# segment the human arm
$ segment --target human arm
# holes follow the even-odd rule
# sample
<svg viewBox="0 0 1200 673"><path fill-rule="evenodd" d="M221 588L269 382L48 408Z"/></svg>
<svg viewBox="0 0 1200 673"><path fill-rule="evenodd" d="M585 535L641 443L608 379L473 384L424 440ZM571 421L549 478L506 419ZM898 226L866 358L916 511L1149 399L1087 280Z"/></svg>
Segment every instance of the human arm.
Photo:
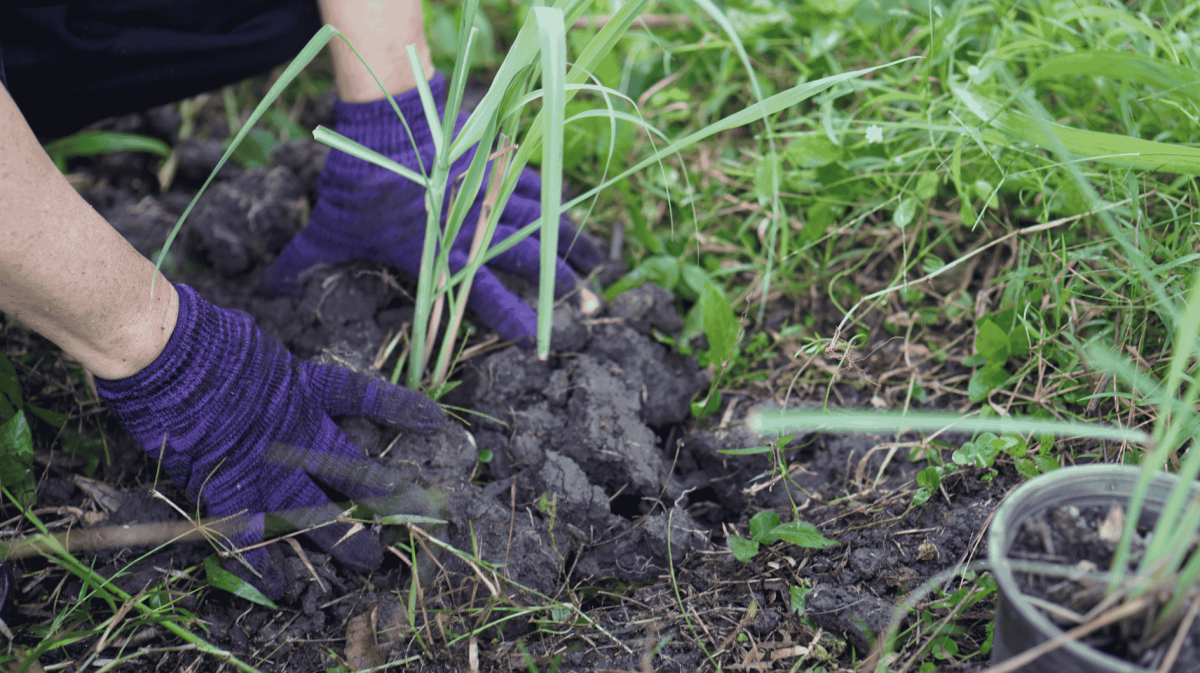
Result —
<svg viewBox="0 0 1200 673"><path fill-rule="evenodd" d="M330 416L360 415L416 432L433 431L445 421L438 404L417 393L348 370L298 360L258 328L249 314L215 307L186 285L172 286L77 194L41 149L7 92L0 86L0 127L9 141L0 155L0 309L58 344L97 376L97 389L145 451L213 517L234 519L226 547L256 544L280 526L310 530L308 536L348 566L365 572L377 565L383 552L366 530L345 538L348 524L327 525L342 511L318 487L318 481L348 497L368 500L387 512L437 516L437 498L375 464L337 428ZM274 598L283 594L283 576L260 547L245 555L250 568L231 562L230 567Z"/></svg>
<svg viewBox="0 0 1200 673"><path fill-rule="evenodd" d="M54 342L96 376L112 379L127 377L155 361L172 334L179 308L175 289L79 195L46 155L5 88L0 87L0 132L6 140L0 155L0 310Z"/></svg>

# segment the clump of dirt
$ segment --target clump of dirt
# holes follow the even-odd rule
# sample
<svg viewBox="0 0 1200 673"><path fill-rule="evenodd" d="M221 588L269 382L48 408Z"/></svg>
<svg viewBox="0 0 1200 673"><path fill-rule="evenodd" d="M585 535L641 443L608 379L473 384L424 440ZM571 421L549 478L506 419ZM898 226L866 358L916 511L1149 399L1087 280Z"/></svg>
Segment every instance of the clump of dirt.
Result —
<svg viewBox="0 0 1200 673"><path fill-rule="evenodd" d="M931 575L979 555L984 522L1009 485L1003 474L989 485L964 472L947 478L937 496L921 508L911 507L916 466L879 447L897 437L798 437L785 447L786 477L769 453L728 453L770 443L740 424L747 410L769 401L730 391L724 408L703 425L692 421L689 405L713 375L653 338L682 328L674 296L651 283L622 294L599 316L585 317L568 301L554 310L553 354L546 362L516 345L477 354L462 362L445 402L466 411L433 436L410 436L363 419L339 419L339 427L375 459L449 492L447 525L436 536L464 554L442 552L415 597L408 559L390 556L376 572L362 577L305 544L275 543L268 548L290 583L278 609L255 606L218 591L199 592L183 606L205 622L208 640L265 670L315 670L339 661L360 668L408 658L411 670L461 670L476 655L480 671L550 665L560 654L559 670L640 669L695 671L718 662L762 670L786 670L803 658L829 667L867 651L885 625L897 600ZM313 269L300 297L269 298L256 293L257 277L305 220L327 149L313 142L292 142L277 148L272 168L227 170L202 199L186 224L169 273L220 306L243 309L299 357L333 362L382 377L376 366L385 342L412 321L411 285L384 266L365 262ZM187 204L202 166L215 165L211 143L190 140L181 150L177 191L157 194L112 173L116 160L76 168L91 175L84 196L147 256L155 252ZM782 544L765 549L747 565L734 561L724 541L763 508L797 514L840 544L820 552ZM162 549L124 571L119 582L132 593L157 580L183 592L200 585L188 572L210 551L194 543ZM116 461L139 462L138 489L126 494L127 502L144 503L154 472L152 462L126 439L112 446ZM187 667L196 654L157 650L138 660L148 667ZM128 564L133 552L97 554L102 572L115 573ZM67 490L62 506L82 507L91 495ZM124 505L97 526L123 522Z"/></svg>

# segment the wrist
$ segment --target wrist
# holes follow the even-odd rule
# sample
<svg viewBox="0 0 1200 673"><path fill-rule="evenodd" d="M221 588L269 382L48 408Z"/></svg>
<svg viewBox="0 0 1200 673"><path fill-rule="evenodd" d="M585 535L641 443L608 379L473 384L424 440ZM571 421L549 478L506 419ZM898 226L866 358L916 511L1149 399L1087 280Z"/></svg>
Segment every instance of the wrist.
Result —
<svg viewBox="0 0 1200 673"><path fill-rule="evenodd" d="M162 353L175 330L179 313L179 296L174 286L159 274L152 296L129 302L128 314L116 319L104 342L97 344L82 344L79 348L64 348L79 361L98 378L109 380L123 379L134 375L152 364Z"/></svg>

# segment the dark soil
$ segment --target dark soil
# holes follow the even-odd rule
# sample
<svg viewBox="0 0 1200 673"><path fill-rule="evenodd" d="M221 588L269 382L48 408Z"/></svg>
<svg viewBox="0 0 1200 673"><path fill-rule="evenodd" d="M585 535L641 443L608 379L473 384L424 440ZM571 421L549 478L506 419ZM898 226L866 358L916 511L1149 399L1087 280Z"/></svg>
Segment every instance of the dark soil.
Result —
<svg viewBox="0 0 1200 673"><path fill-rule="evenodd" d="M513 345L462 361L447 403L471 410L434 437L413 437L361 419L343 419L340 426L377 460L451 491L447 540L479 561L468 561L446 553L409 614L411 578L407 565L392 557L370 576L357 575L310 546L270 545L291 584L278 610L262 608L218 590L192 591L179 604L202 620L209 641L263 670L312 671L337 665L364 668L401 660L413 671L526 670L527 659L541 670L608 671L786 670L835 669L864 657L900 599L936 573L984 556L982 535L991 512L1014 482L1004 471L989 485L971 470L950 475L928 503L913 509L914 475L925 464L908 462L895 436L808 436L795 438L785 449L790 478L782 480L766 454L732 456L721 451L769 444L740 423L749 409L783 401L727 390L723 408L701 424L690 419L689 401L713 376L650 336L680 328L675 299L651 284L619 296L600 317L585 318L568 303L556 309L552 357L546 362ZM387 337L410 320L412 286L379 264L363 263L314 270L301 297L268 299L254 293L257 276L305 221L325 151L312 142L281 145L271 169L226 169L197 206L174 250L168 276L191 284L217 305L248 310L265 330L299 355L369 370ZM175 186L161 194L154 189L154 161L141 155L117 155L74 163L84 196L145 255L155 252L220 152L216 141L191 140L182 147ZM96 514L75 524L100 526L180 518L178 513L146 494L155 477L154 461L115 431L110 465L99 470L116 507L97 507L93 491L77 487L78 467L64 462L44 469L41 489L46 506ZM175 588L198 589L208 546L178 544L141 559L131 549L97 552L96 566L131 594L181 569L193 569ZM770 508L789 521L793 502L800 516L840 544L818 552L777 542L743 565L728 552L727 535L745 535L752 514ZM46 561L26 558L13 568L24 591L10 626L42 618L51 592L78 597L78 580L50 574ZM221 661L184 648L158 628L129 645L151 648L125 667L138 670L214 670ZM155 134L162 111L120 119L123 129ZM873 389L839 384L836 396L849 406L866 406ZM863 376L892 367L888 350L869 346ZM983 642L987 615L965 615L967 639ZM159 482L160 491L191 507L171 485ZM96 643L90 638L69 650L81 656ZM52 448L55 434L38 439Z"/></svg>
<svg viewBox="0 0 1200 673"><path fill-rule="evenodd" d="M1024 523L1008 553L1010 558L1060 565L1065 570L1104 570L1111 567L1117 546L1111 535L1102 535L1101 530L1112 510L1108 508L1067 506L1045 510ZM1066 577L1026 573L1014 573L1022 593L1060 606L1079 615L1088 614L1105 596L1104 583L1072 579L1069 571ZM1079 641L1099 650L1151 670L1160 670L1176 631L1154 645L1135 652L1132 645L1140 639L1142 626L1136 619L1126 624L1119 624L1100 629ZM1200 624L1194 623L1185 637L1175 663L1169 670L1173 673L1195 671L1200 655ZM1129 566L1130 572L1135 572L1145 548L1147 529L1141 530L1133 545ZM1043 609L1049 619L1065 630L1077 626L1079 622ZM1132 633L1122 631L1132 626L1136 631Z"/></svg>

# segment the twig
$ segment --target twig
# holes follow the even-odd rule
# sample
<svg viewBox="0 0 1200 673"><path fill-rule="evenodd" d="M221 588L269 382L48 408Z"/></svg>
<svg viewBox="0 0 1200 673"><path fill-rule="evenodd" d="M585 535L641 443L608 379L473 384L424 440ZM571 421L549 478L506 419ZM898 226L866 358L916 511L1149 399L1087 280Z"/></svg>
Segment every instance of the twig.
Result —
<svg viewBox="0 0 1200 673"><path fill-rule="evenodd" d="M1184 618L1179 626L1175 637L1159 669L1159 673L1166 673L1171 670L1177 658L1183 644L1191 630L1191 627L1200 609L1200 596L1197 596L1192 602Z"/></svg>

